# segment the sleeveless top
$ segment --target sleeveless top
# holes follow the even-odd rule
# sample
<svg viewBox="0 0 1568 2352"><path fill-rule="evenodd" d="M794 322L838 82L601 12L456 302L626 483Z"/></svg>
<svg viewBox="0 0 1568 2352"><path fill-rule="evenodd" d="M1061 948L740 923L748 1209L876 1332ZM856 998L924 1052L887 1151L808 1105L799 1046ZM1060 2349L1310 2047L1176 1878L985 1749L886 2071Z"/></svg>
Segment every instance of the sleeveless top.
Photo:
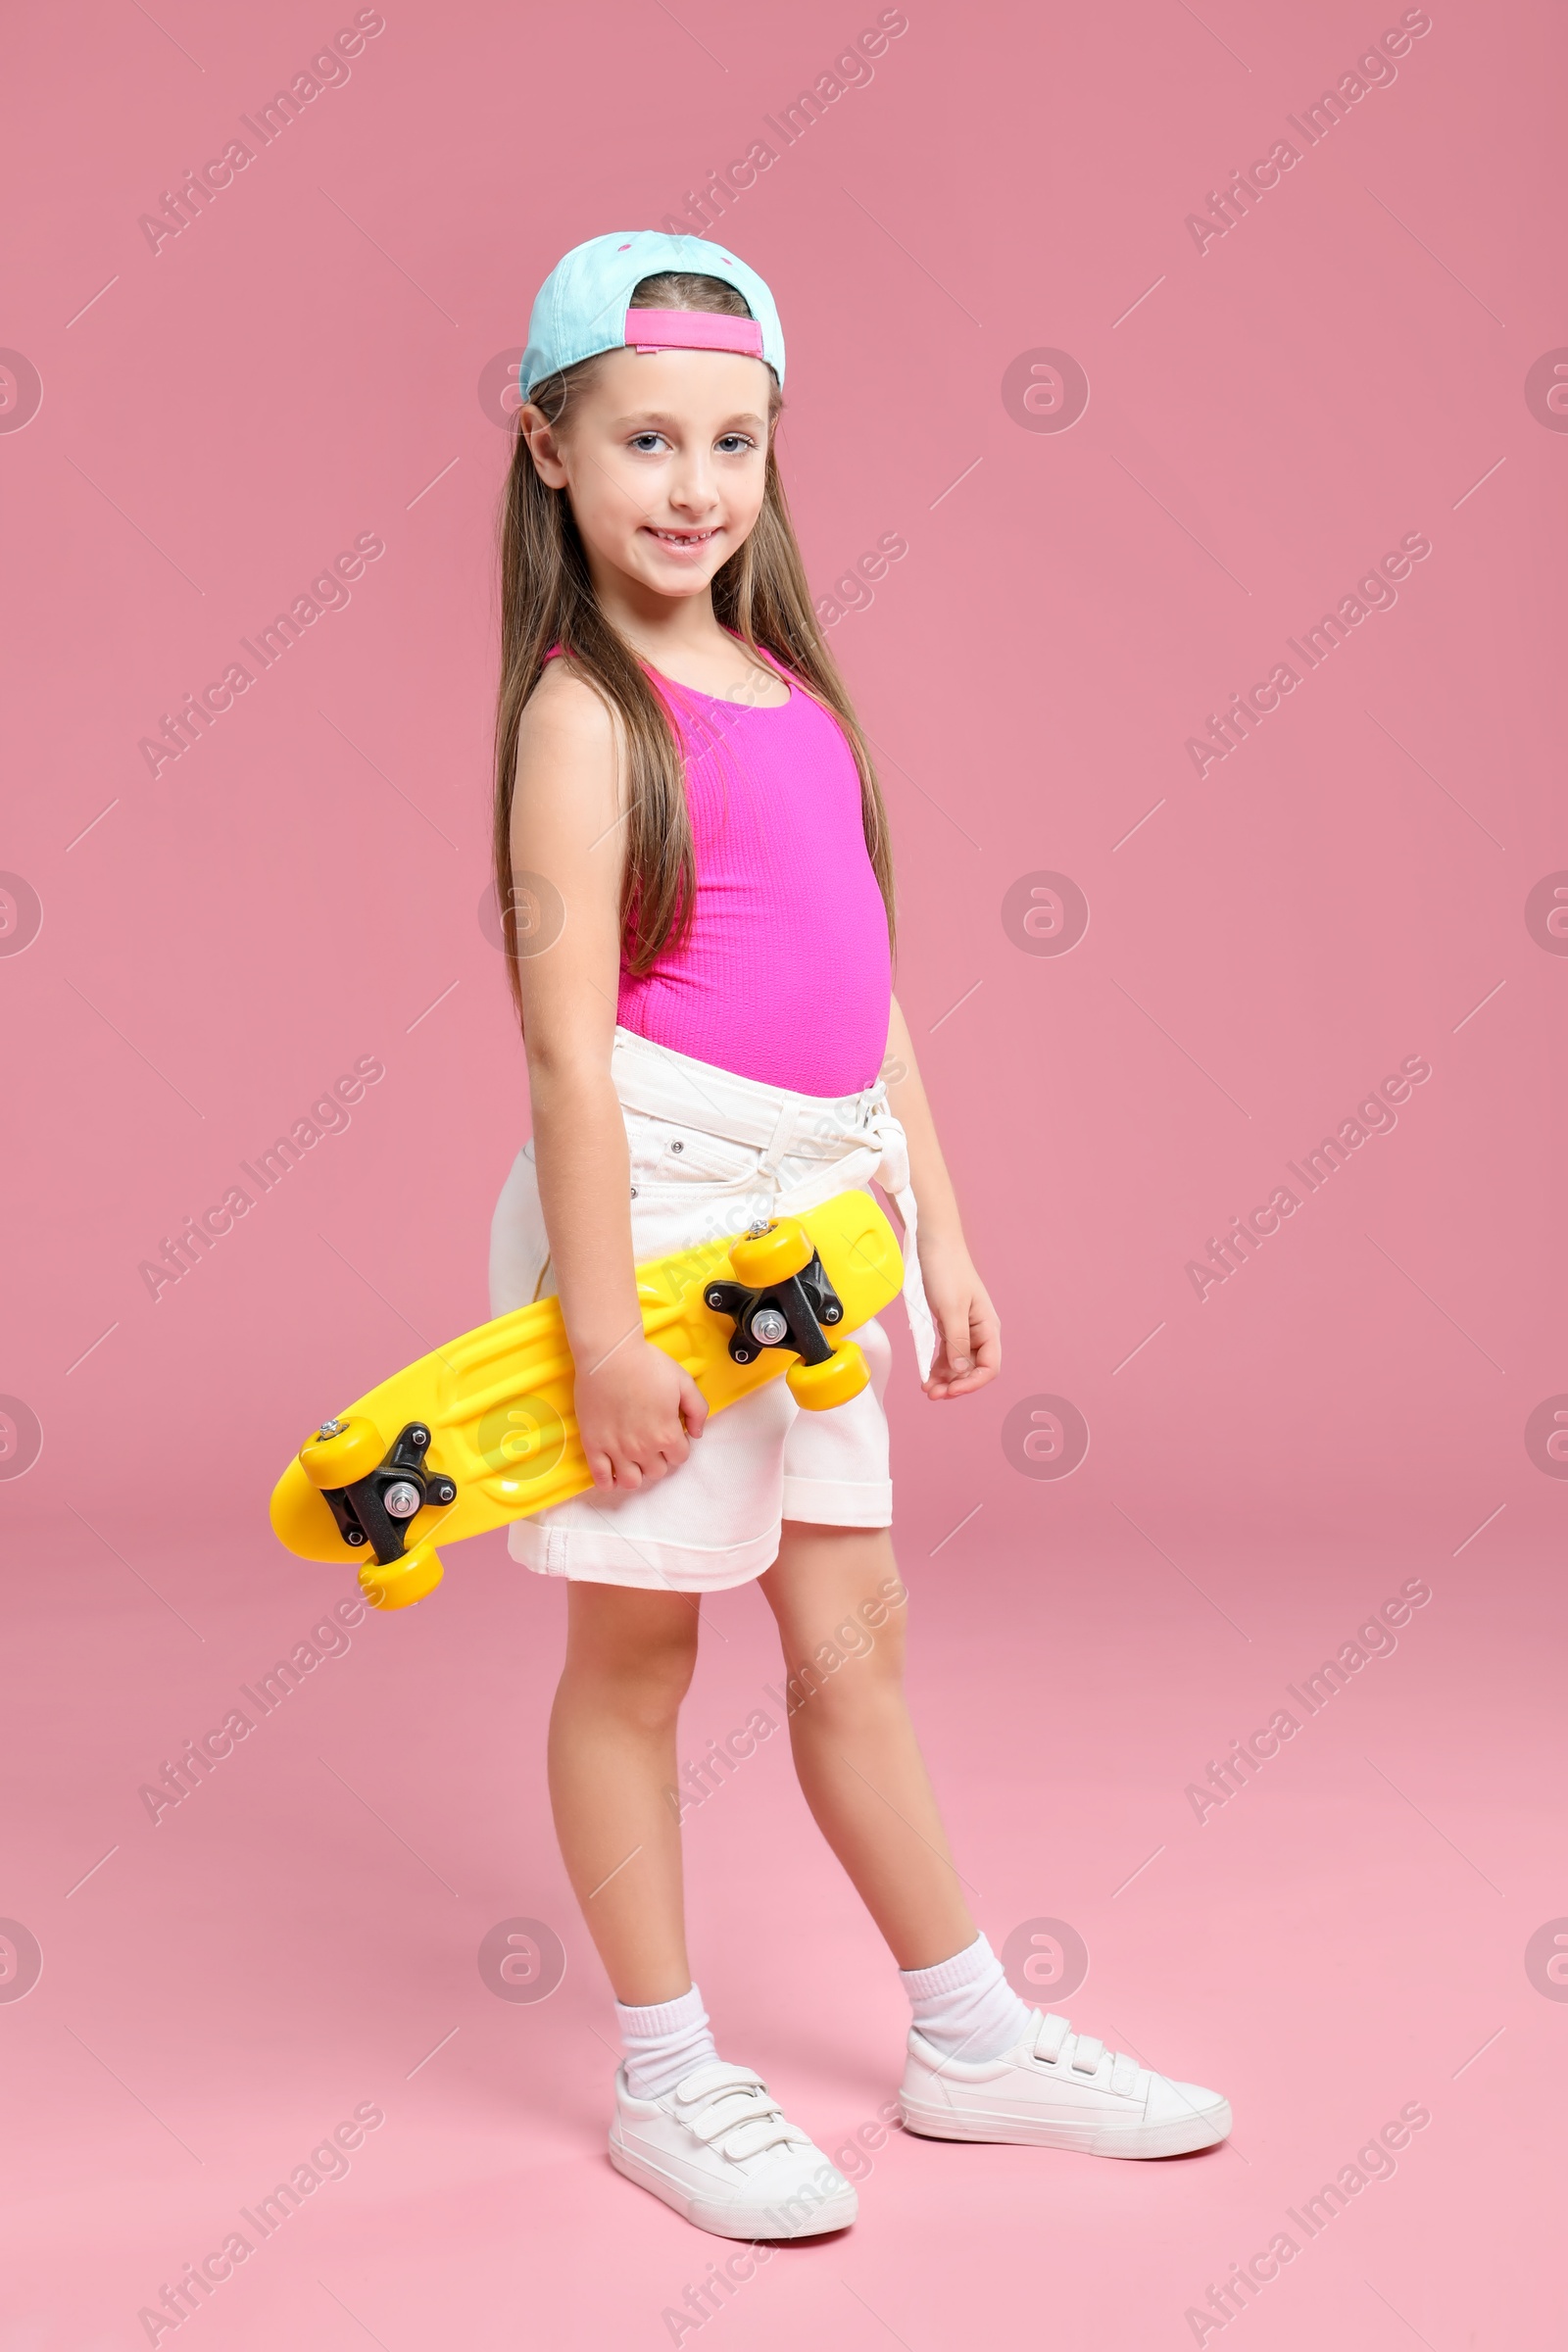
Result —
<svg viewBox="0 0 1568 2352"><path fill-rule="evenodd" d="M890 955L885 908L864 839L858 770L840 723L770 655L766 657L791 689L787 705L771 708L723 702L645 668L668 709L682 748L695 853L696 890L693 923L682 947L667 946L642 977L621 970L617 1015L620 1026L670 1050L784 1091L824 1098L858 1093L876 1080L885 1054L891 1003Z"/></svg>

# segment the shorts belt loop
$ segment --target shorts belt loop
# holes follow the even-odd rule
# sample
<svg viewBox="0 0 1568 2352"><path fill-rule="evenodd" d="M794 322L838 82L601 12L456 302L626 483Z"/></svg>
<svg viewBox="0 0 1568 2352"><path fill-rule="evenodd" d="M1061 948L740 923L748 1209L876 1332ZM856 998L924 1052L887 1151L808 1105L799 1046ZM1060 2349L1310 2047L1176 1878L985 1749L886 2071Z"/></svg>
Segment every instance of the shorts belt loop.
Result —
<svg viewBox="0 0 1568 2352"><path fill-rule="evenodd" d="M763 1152L760 1172L776 1177L780 1161L785 1155L796 1129L802 1097L794 1094L782 1095L771 1137Z"/></svg>

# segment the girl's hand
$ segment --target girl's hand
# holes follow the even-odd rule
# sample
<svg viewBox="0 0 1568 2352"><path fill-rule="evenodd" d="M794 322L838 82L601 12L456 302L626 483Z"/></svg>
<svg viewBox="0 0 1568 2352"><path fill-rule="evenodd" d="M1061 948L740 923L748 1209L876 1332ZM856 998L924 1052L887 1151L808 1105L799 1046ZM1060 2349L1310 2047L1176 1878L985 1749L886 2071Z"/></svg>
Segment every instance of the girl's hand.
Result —
<svg viewBox="0 0 1568 2352"><path fill-rule="evenodd" d="M1000 1321L963 1243L927 1239L922 1226L918 1249L922 1277L939 1337L938 1350L922 1389L929 1398L943 1400L971 1394L996 1377L1000 1364Z"/></svg>
<svg viewBox="0 0 1568 2352"><path fill-rule="evenodd" d="M611 1349L587 1375L579 1371L575 1385L575 1408L581 1440L596 1489L631 1492L654 1483L687 1460L690 1443L702 1435L709 1408L694 1381L681 1365L639 1335Z"/></svg>

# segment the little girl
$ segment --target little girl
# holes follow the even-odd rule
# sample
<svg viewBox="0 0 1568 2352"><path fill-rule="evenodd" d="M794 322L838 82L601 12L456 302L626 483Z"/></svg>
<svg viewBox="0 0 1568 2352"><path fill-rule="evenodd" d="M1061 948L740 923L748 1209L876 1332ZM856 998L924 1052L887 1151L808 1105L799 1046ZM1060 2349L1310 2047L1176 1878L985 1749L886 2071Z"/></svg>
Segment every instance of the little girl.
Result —
<svg viewBox="0 0 1568 2352"><path fill-rule="evenodd" d="M967 1249L905 1020L891 995L892 873L886 815L861 732L820 635L772 450L786 361L775 303L755 270L704 239L642 232L601 236L570 251L542 286L532 315L502 532L503 662L497 731L496 865L530 1081L534 1132L503 1187L492 1235L492 1312L558 1292L576 1365L575 1408L596 1491L514 1526L513 1555L568 1583L566 1658L549 1728L549 1783L563 1857L614 1992L624 2048L609 2139L614 2167L706 2230L747 2239L815 2235L854 2221L858 2195L749 2068L720 2055L687 1959L676 1776L676 1717L694 1668L702 1594L758 1581L780 1630L794 1762L808 1806L891 1949L914 2010L899 2112L913 2132L1153 2157L1213 2144L1231 2128L1223 2097L1162 2077L1022 2003L967 1909L901 1689L906 1594L891 1550L886 1336L875 1321L858 1333L872 1385L838 1409L803 1414L777 1379L712 1420L686 1371L643 1338L633 1266L877 1181L905 1223L906 1294L928 1398L952 1402L996 1378L1000 1326ZM811 1662L849 1625L865 1628L865 1646L824 1675Z"/></svg>

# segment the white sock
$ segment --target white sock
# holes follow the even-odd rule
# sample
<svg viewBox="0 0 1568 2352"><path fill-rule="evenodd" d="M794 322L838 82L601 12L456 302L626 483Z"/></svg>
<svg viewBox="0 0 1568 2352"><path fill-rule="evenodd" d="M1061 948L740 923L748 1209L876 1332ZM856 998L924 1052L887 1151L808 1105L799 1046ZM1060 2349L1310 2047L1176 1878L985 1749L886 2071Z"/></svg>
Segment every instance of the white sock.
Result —
<svg viewBox="0 0 1568 2352"><path fill-rule="evenodd" d="M650 2100L664 2096L700 2065L718 2056L699 1989L694 1984L683 1996L662 2003L635 2007L614 2003L624 2049L628 2089L634 2097Z"/></svg>
<svg viewBox="0 0 1568 2352"><path fill-rule="evenodd" d="M942 1963L925 1969L899 1972L912 2005L914 2023L921 2035L946 2058L978 2064L1001 2056L1019 2042L1028 2028L1032 2012L1007 1984L1003 1967L982 1933L970 1946Z"/></svg>

